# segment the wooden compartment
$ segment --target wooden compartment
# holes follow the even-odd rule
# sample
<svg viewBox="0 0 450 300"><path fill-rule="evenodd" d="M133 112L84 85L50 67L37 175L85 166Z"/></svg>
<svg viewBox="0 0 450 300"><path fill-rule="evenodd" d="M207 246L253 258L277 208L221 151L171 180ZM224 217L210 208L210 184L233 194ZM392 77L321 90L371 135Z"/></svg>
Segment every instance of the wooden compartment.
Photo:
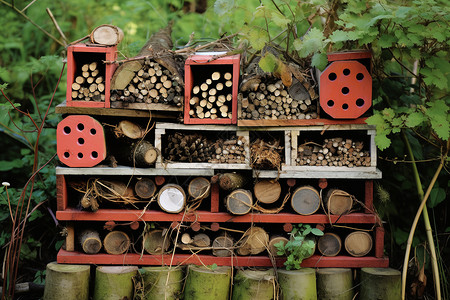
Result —
<svg viewBox="0 0 450 300"><path fill-rule="evenodd" d="M184 124L236 124L237 120L237 99L239 79L240 61L240 55L236 55L220 57L223 53L208 52L208 53L194 55L188 58L185 63L185 91L184 114Z"/></svg>
<svg viewBox="0 0 450 300"><path fill-rule="evenodd" d="M67 60L67 79L66 106L85 107L101 107L110 108L110 82L116 66L115 64L105 64L104 61L114 61L117 57L117 46L106 47L97 45L83 44L76 44L68 47ZM72 86L75 82L77 97L73 97L72 93L74 90ZM85 65L89 66L86 71L82 70ZM85 89L86 93L81 93L81 89ZM92 92L92 98L88 95Z"/></svg>

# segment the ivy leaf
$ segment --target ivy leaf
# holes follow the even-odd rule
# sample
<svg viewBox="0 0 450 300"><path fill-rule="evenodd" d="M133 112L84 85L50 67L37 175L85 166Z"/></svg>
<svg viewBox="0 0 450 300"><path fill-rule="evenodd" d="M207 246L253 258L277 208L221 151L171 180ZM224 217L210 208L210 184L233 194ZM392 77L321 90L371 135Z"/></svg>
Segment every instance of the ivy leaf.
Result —
<svg viewBox="0 0 450 300"><path fill-rule="evenodd" d="M425 119L424 115L420 112L415 112L409 115L408 115L407 119L405 123L406 126L412 128L420 125Z"/></svg>
<svg viewBox="0 0 450 300"><path fill-rule="evenodd" d="M234 7L234 0L216 0L214 4L214 11L217 15L222 16L231 11Z"/></svg>
<svg viewBox="0 0 450 300"><path fill-rule="evenodd" d="M281 14L282 13L276 12L272 12L271 14L271 18L274 23L278 26L282 28L284 28L292 21Z"/></svg>
<svg viewBox="0 0 450 300"><path fill-rule="evenodd" d="M437 187L435 186L431 191L429 198L430 196L430 198L428 202L427 203L428 207L433 208L435 207L446 199L446 193L444 189L439 187Z"/></svg>
<svg viewBox="0 0 450 300"><path fill-rule="evenodd" d="M268 52L260 59L259 64L259 65L264 72L274 72L277 66L277 60L278 60L272 53Z"/></svg>

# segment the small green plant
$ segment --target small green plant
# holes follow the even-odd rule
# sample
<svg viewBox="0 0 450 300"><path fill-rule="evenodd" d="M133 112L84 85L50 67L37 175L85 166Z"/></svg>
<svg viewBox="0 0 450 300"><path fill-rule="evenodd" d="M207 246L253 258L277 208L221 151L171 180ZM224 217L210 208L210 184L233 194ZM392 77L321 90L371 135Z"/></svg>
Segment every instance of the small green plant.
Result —
<svg viewBox="0 0 450 300"><path fill-rule="evenodd" d="M311 225L305 224L297 224L289 234L291 239L286 243L282 241L274 245L277 249L277 255L285 255L287 258L284 264L287 270L294 269L300 269L303 259L309 257L313 254L315 247L315 241L313 236L322 236L324 233L320 229L316 228L312 228Z"/></svg>

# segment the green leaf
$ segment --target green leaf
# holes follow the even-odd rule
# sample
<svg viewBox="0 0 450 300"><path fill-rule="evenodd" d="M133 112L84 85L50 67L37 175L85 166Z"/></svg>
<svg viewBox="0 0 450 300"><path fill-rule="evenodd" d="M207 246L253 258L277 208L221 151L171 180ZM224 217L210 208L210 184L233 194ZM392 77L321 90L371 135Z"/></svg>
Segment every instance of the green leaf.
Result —
<svg viewBox="0 0 450 300"><path fill-rule="evenodd" d="M0 161L0 171L9 171L16 168L22 168L24 165L24 161L21 160L23 159L15 159L11 161Z"/></svg>
<svg viewBox="0 0 450 300"><path fill-rule="evenodd" d="M311 233L317 236L323 236L324 234L322 230L321 232L321 230L317 228L313 228L311 231Z"/></svg>
<svg viewBox="0 0 450 300"><path fill-rule="evenodd" d="M277 66L277 62L278 60L272 53L268 52L261 58L260 62L259 60L259 65L264 72L274 72Z"/></svg>
<svg viewBox="0 0 450 300"><path fill-rule="evenodd" d="M254 50L258 51L264 48L264 47L268 41L268 37L265 31L262 30L257 28L255 28L249 31L248 38L250 44L254 49Z"/></svg>
<svg viewBox="0 0 450 300"><path fill-rule="evenodd" d="M328 63L327 55L324 53L318 52L313 55L311 61L311 65L315 67L321 71L323 71L326 67Z"/></svg>
<svg viewBox="0 0 450 300"><path fill-rule="evenodd" d="M211 270L213 270L213 271L217 269L218 265L215 263L211 265Z"/></svg>
<svg viewBox="0 0 450 300"><path fill-rule="evenodd" d="M278 26L284 29L284 28L292 21L281 14L282 13L276 12L272 12L271 14L271 18L274 23Z"/></svg>
<svg viewBox="0 0 450 300"><path fill-rule="evenodd" d="M222 16L232 11L234 7L234 0L216 0L214 4L214 11L217 15Z"/></svg>
<svg viewBox="0 0 450 300"><path fill-rule="evenodd" d="M379 132L377 131L375 138L375 142L378 148L381 150L387 149L390 145L391 144L391 140L389 139L385 133Z"/></svg>
<svg viewBox="0 0 450 300"><path fill-rule="evenodd" d="M428 207L433 208L435 207L446 199L446 193L444 189L437 186L435 186L431 191L428 202L427 203Z"/></svg>
<svg viewBox="0 0 450 300"><path fill-rule="evenodd" d="M3 90L7 89L8 85L8 83L2 83L4 84L0 84L0 90Z"/></svg>
<svg viewBox="0 0 450 300"><path fill-rule="evenodd" d="M415 112L409 115L408 115L407 119L405 123L406 126L412 128L418 126L423 123L426 119L422 112Z"/></svg>
<svg viewBox="0 0 450 300"><path fill-rule="evenodd" d="M382 34L378 40L378 45L382 48L390 48L397 40L398 39L394 36L390 34Z"/></svg>
<svg viewBox="0 0 450 300"><path fill-rule="evenodd" d="M448 112L449 108L447 104L446 104L444 100L437 100L429 104L430 107L425 111L426 115L430 118L430 123L431 121L432 128L440 138L444 140L448 140L450 135L449 128L449 119Z"/></svg>
<svg viewBox="0 0 450 300"><path fill-rule="evenodd" d="M322 51L325 47L328 41L325 38L321 30L313 27L303 38L303 40L297 38L294 42L294 47L299 53L300 57L306 57L316 52Z"/></svg>

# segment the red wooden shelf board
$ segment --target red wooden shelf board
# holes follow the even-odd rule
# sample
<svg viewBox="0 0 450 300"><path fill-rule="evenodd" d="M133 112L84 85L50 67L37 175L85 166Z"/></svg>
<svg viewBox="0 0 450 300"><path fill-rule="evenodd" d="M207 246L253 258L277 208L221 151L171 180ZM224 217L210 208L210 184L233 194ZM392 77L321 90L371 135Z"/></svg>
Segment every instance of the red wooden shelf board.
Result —
<svg viewBox="0 0 450 300"><path fill-rule="evenodd" d="M321 125L335 125L358 124L366 124L366 119L368 119L364 117L354 119L313 119L291 120L250 120L242 119L237 121L237 125L240 127L277 126L298 126Z"/></svg>
<svg viewBox="0 0 450 300"><path fill-rule="evenodd" d="M240 216L235 216L222 212L214 213L206 211L198 211L192 214L186 215L182 213L176 214L171 214L159 211L147 211L143 213L139 210L100 209L96 212L81 211L74 209L67 209L63 211L57 211L56 216L58 220L65 221L107 221L111 220L118 221L180 221L192 222L194 221L203 222L224 222L247 223L253 222L264 223L285 223L289 222L296 223L329 223L328 215L322 214L317 214L305 216L296 214L285 213L271 214L248 214ZM364 223L371 224L376 222L376 216L372 214L358 213L347 214L340 217L331 215L331 222L340 224L345 223Z"/></svg>
<svg viewBox="0 0 450 300"><path fill-rule="evenodd" d="M206 255L177 254L174 256L170 255L153 255L127 254L121 255L99 254L92 255L75 252L69 252L61 249L58 254L57 259L57 263L78 264L113 265L174 265L199 264L211 265L213 264L231 266L261 266L269 267L273 264L268 256L246 256L218 257ZM336 257L324 257L319 255L315 255L310 258L304 260L301 267L349 267L353 268L366 267L388 267L389 263L388 258L338 256ZM275 260L277 267L283 267L284 258L276 258Z"/></svg>

